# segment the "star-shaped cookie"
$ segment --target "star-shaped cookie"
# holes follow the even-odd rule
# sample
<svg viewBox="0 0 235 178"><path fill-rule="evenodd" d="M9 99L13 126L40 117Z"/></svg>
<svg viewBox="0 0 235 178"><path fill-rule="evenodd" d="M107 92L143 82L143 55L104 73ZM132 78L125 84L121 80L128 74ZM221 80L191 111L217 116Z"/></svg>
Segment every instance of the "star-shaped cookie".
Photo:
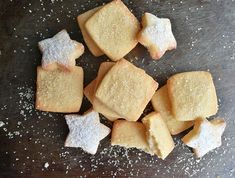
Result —
<svg viewBox="0 0 235 178"><path fill-rule="evenodd" d="M54 36L54 37L43 40L38 43L39 48L41 51L43 55L42 56L42 67L45 69L54 69L56 63L70 69L72 67L70 66L75 66L75 59L81 56L84 52L84 46L80 43L74 40L71 40L66 30L62 30Z"/></svg>
<svg viewBox="0 0 235 178"><path fill-rule="evenodd" d="M142 24L143 28L139 34L139 42L143 45L149 50L150 54L153 59L160 59L164 54L167 50L171 50L176 48L177 44L171 29L171 23L169 19L165 18L158 18L158 17L154 15L146 12L142 18Z"/></svg>
<svg viewBox="0 0 235 178"><path fill-rule="evenodd" d="M211 121L209 121L206 119L197 119L194 126L193 130L183 137L182 140L186 145L193 148L193 150L197 157L203 157L205 154L214 149L221 146L222 142L221 141L221 137L225 129L226 125L225 121L221 119L215 119Z"/></svg>
<svg viewBox="0 0 235 178"><path fill-rule="evenodd" d="M91 154L95 154L97 151L100 140L104 138L109 134L111 130L106 126L100 123L99 114L92 110L82 116L80 115L67 115L65 116L66 122L69 128L69 133L66 139L65 143L65 147L79 147L83 149L85 151Z"/></svg>

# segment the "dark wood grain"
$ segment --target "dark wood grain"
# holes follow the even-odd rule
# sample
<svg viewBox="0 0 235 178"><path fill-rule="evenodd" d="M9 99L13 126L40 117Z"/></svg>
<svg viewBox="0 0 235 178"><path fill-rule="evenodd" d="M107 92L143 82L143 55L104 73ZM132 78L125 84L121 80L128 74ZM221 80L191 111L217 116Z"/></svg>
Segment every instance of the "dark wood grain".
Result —
<svg viewBox="0 0 235 178"><path fill-rule="evenodd" d="M144 69L162 85L166 82L167 78L173 74L179 72L195 70L209 70L213 75L219 100L220 109L217 116L226 118L227 126L223 138L223 145L219 148L208 154L201 160L194 158L190 149L182 145L180 139L185 132L176 137L176 147L170 156L164 161L134 149L127 150L110 146L110 138L103 140L96 155L91 157L80 149L64 148L63 144L68 131L64 118L64 114L48 113L37 111L33 109L35 88L36 66L40 65L41 55L37 46L38 41L52 36L63 28L67 29L73 39L84 43L82 36L75 19L78 14L102 4L104 1L87 1L83 0L75 1L69 0L50 2L52 1L14 0L0 0L0 7L0 120L6 124L0 128L0 177L58 177L139 177L206 177L235 177L235 85L235 18L234 13L235 5L233 0L216 1L212 0L154 1L124 1L139 19L144 12L150 12L162 17L167 17L171 19L174 33L178 43L177 50L167 52L160 61L152 61L145 48L139 45L125 57L136 65ZM100 63L106 60L105 56L94 58L86 48L85 54L77 61L77 65L82 66L85 72L85 85L94 79ZM91 106L85 98L80 113L85 111ZM49 168L44 168L45 162L49 162ZM110 122L102 121L110 126Z"/></svg>

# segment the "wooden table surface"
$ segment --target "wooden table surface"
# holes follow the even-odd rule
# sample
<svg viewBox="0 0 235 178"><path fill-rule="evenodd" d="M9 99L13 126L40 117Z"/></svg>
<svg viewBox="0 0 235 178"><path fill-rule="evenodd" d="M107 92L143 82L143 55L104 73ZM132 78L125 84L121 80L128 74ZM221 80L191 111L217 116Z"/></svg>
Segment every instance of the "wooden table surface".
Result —
<svg viewBox="0 0 235 178"><path fill-rule="evenodd" d="M28 0L0 0L0 7L0 145L0 176L5 178L18 177L24 178L33 177L37 178L48 177L123 177L156 177L160 178L171 177L219 177L223 178L235 177L235 58L235 2L231 0L211 0L153 1L139 0L124 1L139 19L144 12L150 12L161 17L171 18L173 31L178 43L177 49L166 53L160 61L153 61L145 48L139 45L125 57L138 66L144 69L162 85L166 82L167 78L175 73L186 71L199 70L210 71L213 76L219 100L219 111L217 116L225 119L228 125L222 138L223 142L222 146L209 153L201 159L196 159L189 148L183 145L180 139L186 132L174 138L176 146L173 152L163 161L154 156L153 157L135 149L126 149L110 146L110 136L101 142L98 153L94 156L84 153L80 148L64 148L63 144L68 131L63 114L41 112L34 110L36 66L40 65L41 55L37 46L38 41L52 36L62 29L67 29L72 38L84 44L80 30L77 25L76 16L103 3L103 1L69 0L42 0L38 1ZM100 63L106 60L105 56L94 58L86 47L84 55L77 61L77 65L82 66L85 73L85 85L95 78ZM80 113L84 112L91 106L85 98ZM103 121L108 125L112 126L107 121ZM149 108L145 113L150 112Z"/></svg>

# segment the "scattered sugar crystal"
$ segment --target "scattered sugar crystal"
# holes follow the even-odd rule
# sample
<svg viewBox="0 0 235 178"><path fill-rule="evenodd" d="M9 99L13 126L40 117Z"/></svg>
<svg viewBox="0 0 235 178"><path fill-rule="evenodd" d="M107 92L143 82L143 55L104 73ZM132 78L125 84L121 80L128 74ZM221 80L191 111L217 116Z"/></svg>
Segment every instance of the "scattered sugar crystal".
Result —
<svg viewBox="0 0 235 178"><path fill-rule="evenodd" d="M47 168L49 167L49 163L47 161L44 165L44 168L48 169Z"/></svg>
<svg viewBox="0 0 235 178"><path fill-rule="evenodd" d="M4 126L6 124L2 121L0 121L0 127Z"/></svg>

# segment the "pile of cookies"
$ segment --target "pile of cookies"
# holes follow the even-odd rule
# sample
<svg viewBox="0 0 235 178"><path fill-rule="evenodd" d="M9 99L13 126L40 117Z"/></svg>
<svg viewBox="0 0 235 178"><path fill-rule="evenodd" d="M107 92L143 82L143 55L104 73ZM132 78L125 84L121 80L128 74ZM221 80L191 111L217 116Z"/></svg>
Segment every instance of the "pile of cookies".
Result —
<svg viewBox="0 0 235 178"><path fill-rule="evenodd" d="M114 61L117 61L121 59L133 49L139 41L143 45L149 50L150 54L153 59L160 59L167 50L176 49L176 41L172 32L170 20L166 18L159 18L149 13L145 13L142 18L142 30L140 24L138 20L125 5L121 0L113 0L113 1L103 6L97 7L82 14L77 17L77 20L87 46L91 53L95 56L100 56L104 54L110 59Z"/></svg>
<svg viewBox="0 0 235 178"><path fill-rule="evenodd" d="M115 0L107 4L88 11L78 16L77 20L85 42L88 48L94 56L105 55L114 62L101 62L96 78L84 88L83 83L83 69L75 65L75 59L80 57L84 52L84 47L81 43L71 40L67 32L63 30L51 38L39 42L39 47L42 53L42 66L37 67L37 81L36 108L43 111L67 113L74 113L79 112L84 94L91 103L93 107L82 115L73 114L64 116L70 131L65 142L66 147L79 147L91 154L96 154L99 142L108 135L111 131L108 127L100 123L99 113L113 123L111 138L111 145L117 145L128 148L137 148L164 160L174 148L174 143L172 136L180 133L193 126L192 130L182 138L183 143L194 149L196 156L201 157L211 150L221 145L221 137L226 125L223 119L215 119L209 122L206 118L216 114L218 109L216 90L210 73L202 71L185 72L173 75L167 81L166 85L158 89L158 83L143 70L135 66L124 58L139 42L148 49L153 59L160 59L167 50L175 49L177 44L171 29L170 19L161 18L149 13L145 13L142 18L142 26L121 0ZM155 111L150 113L140 120L144 110L150 101Z"/></svg>

